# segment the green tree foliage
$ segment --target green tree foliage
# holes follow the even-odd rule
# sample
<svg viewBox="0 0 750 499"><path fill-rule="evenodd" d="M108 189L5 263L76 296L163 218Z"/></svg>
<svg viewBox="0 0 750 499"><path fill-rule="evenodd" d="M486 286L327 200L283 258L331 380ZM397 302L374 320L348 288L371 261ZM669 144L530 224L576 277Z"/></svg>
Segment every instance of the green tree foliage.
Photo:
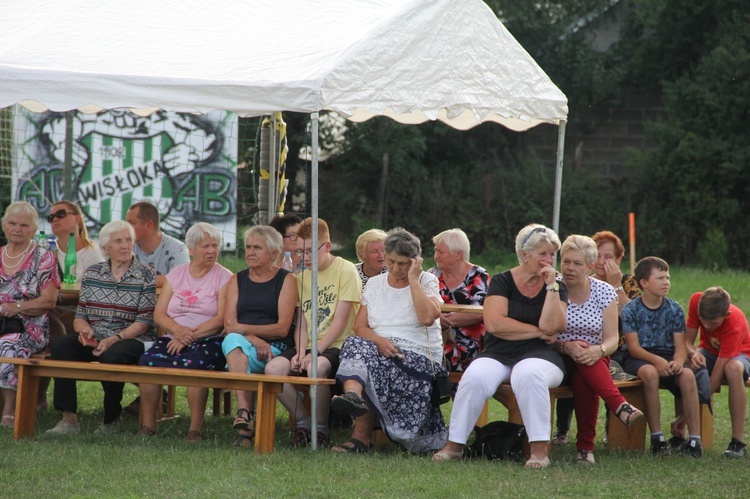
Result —
<svg viewBox="0 0 750 499"><path fill-rule="evenodd" d="M618 114L623 95L637 93L660 96L664 111L649 124L646 132L655 148L630 151L629 174L626 178L609 178L586 164L576 169L571 161L574 144L568 144L562 198L561 235L592 232L605 228L627 235L627 212L637 212L639 255L658 254L673 263L700 263L710 267L748 267L750 253L741 236L750 230L750 176L750 139L746 123L750 106L750 16L742 0L695 0L676 4L667 0L574 0L554 2L529 2L525 0L486 0L491 9L568 97L571 118L568 128L595 135L600 122L579 120L583 108L601 109L602 116ZM349 243L367 228L403 226L427 240L443 229L459 226L467 232L475 252L511 251L515 233L529 222L551 223L554 173L552 158L538 158L529 152L527 138L490 123L463 133L437 122L407 127L382 118L349 126L342 152L321 166L321 216L328 218L341 240ZM594 19L613 8L618 9L620 41L604 52L594 50L589 30ZM385 199L381 186L385 156L389 165ZM555 143L553 127L541 127Z"/></svg>
<svg viewBox="0 0 750 499"><path fill-rule="evenodd" d="M708 267L730 266L747 268L750 252L741 236L749 231L750 189L750 136L747 125L750 101L750 16L740 2L706 0L685 5L692 15L686 16L684 10L667 8L658 13L659 24L671 29L655 33L649 44L653 46L662 39L665 54L675 57L663 67L662 80L665 115L651 126L650 132L657 144L654 149L632 155L632 163L641 173L634 185L634 195L639 198L641 240L648 241L646 249L678 262L699 263ZM681 39L691 58L677 57L679 41L672 38ZM699 40L698 46L691 41L694 36Z"/></svg>

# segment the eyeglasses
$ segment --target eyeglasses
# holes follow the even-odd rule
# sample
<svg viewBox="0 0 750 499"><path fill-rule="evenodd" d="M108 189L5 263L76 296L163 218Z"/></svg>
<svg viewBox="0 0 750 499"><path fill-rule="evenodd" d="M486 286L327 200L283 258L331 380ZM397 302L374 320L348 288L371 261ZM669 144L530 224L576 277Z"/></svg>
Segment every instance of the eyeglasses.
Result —
<svg viewBox="0 0 750 499"><path fill-rule="evenodd" d="M526 244L531 237L534 233L545 233L547 228L543 227L537 227L528 233L528 234L523 240L523 241L521 245L521 249L523 249Z"/></svg>
<svg viewBox="0 0 750 499"><path fill-rule="evenodd" d="M67 211L65 209L61 209L54 213L50 213L46 218L49 223L52 223L55 218L61 219L65 218L68 214L74 215L76 213Z"/></svg>
<svg viewBox="0 0 750 499"><path fill-rule="evenodd" d="M307 250L301 250L299 249L295 251L295 252L297 256L309 256L313 253L311 249ZM318 248L318 250L319 250L324 247L326 243L322 243Z"/></svg>
<svg viewBox="0 0 750 499"><path fill-rule="evenodd" d="M293 234L285 235L281 238L288 238L292 241L296 241L297 239L297 234L295 233L291 233Z"/></svg>

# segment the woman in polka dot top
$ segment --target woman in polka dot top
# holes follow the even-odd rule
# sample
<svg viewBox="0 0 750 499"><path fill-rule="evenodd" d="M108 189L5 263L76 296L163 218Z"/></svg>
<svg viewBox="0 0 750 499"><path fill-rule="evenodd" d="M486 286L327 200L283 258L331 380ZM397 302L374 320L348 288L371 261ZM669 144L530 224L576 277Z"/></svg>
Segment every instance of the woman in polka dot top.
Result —
<svg viewBox="0 0 750 499"><path fill-rule="evenodd" d="M572 235L565 240L561 248L561 266L562 278L568 290L568 304L566 312L566 330L558 335L557 343L564 358L574 394L574 406L578 428L577 441L577 463L594 463L593 449L600 397L625 425L630 425L643 416L642 412L628 403L615 386L609 373L609 357L618 347L618 319L617 296L612 285L589 276L597 257L596 243L588 236Z"/></svg>

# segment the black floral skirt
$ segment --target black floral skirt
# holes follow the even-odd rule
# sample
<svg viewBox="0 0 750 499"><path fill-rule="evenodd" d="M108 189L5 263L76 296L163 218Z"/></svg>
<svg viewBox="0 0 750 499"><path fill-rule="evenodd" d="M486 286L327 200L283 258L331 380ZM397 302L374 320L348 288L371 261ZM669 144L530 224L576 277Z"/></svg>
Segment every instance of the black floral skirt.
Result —
<svg viewBox="0 0 750 499"><path fill-rule="evenodd" d="M156 339L152 347L143 354L139 361L139 365L144 366L169 367L188 369L211 370L224 370L226 365L225 357L222 351L223 336L214 336L200 339L182 349L180 353L176 355L169 354L166 347L172 338L164 336Z"/></svg>
<svg viewBox="0 0 750 499"><path fill-rule="evenodd" d="M405 357L404 361L385 357L380 355L375 344L361 337L351 336L344 342L340 354L340 365L337 372L336 379L342 382L353 378L364 385L364 399L375 413L383 429L389 438L411 452L426 452L440 449L445 445L447 438L447 430L441 411L432 407L431 396L433 373L433 366L428 358L408 350L404 351ZM445 373L444 367L436 363L434 369Z"/></svg>

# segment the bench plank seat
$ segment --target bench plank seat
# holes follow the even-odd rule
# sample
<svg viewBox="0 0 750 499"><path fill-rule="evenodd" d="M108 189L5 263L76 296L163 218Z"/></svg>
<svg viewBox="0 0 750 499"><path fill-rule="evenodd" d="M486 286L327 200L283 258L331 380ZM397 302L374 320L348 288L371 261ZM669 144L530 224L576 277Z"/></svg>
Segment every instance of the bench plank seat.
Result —
<svg viewBox="0 0 750 499"><path fill-rule="evenodd" d="M36 422L36 406L40 377L54 377L79 380L145 383L174 386L190 386L210 388L219 387L232 390L243 390L257 392L255 453L269 453L273 451L275 436L276 397L286 383L311 386L335 384L334 379L312 378L297 376L279 376L170 368L63 361L33 358L29 359L7 358L0 358L0 363L15 364L18 377L14 438L19 439L33 436Z"/></svg>

